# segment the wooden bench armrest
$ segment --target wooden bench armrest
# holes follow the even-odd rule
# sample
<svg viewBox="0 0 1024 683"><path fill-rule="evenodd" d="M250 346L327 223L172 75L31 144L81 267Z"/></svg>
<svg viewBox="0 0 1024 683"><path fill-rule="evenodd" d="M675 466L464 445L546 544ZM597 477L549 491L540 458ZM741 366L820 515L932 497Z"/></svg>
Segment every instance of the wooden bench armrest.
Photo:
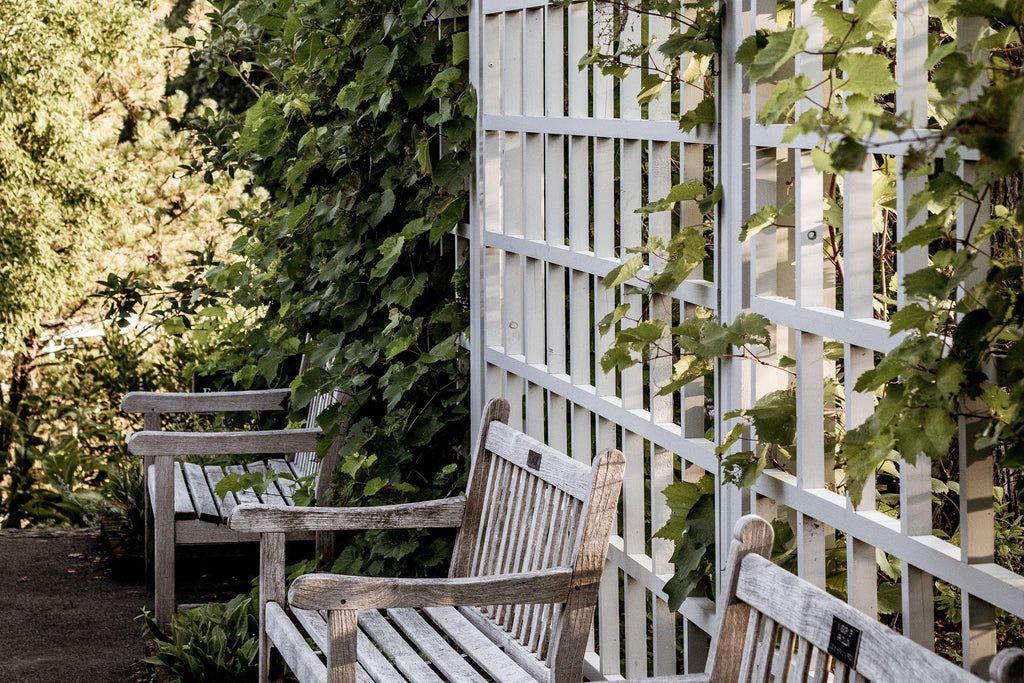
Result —
<svg viewBox="0 0 1024 683"><path fill-rule="evenodd" d="M989 676L994 683L1005 683L1018 682L1024 680L1024 649L1018 648L1007 648L998 652L990 663Z"/></svg>
<svg viewBox="0 0 1024 683"><path fill-rule="evenodd" d="M173 455L279 454L277 453L315 452L317 439L322 434L319 428L296 429L241 432L179 432L143 431L132 434L127 441L128 449L132 454L146 456Z"/></svg>
<svg viewBox="0 0 1024 683"><path fill-rule="evenodd" d="M572 568L561 567L522 573L472 577L419 579L354 576L331 574L307 574L295 580L289 592L289 604L302 609L352 610L372 608L461 606L548 603L564 603L570 591Z"/></svg>
<svg viewBox="0 0 1024 683"><path fill-rule="evenodd" d="M264 410L283 410L291 393L290 389L281 389L250 391L234 391L198 393L144 392L131 392L122 397L121 408L126 413L203 413Z"/></svg>
<svg viewBox="0 0 1024 683"><path fill-rule="evenodd" d="M228 522L229 527L237 531L259 533L300 531L325 531L412 528L444 528L461 526L465 504L465 496L421 502L381 506L359 507L291 507L270 505L246 504L240 505L233 510Z"/></svg>

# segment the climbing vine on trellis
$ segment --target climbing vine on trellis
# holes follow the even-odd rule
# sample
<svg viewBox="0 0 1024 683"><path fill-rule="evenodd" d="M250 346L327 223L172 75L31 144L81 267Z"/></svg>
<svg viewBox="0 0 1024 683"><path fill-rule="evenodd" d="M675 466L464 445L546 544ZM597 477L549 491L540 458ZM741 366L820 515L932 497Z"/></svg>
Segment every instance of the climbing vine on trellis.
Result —
<svg viewBox="0 0 1024 683"><path fill-rule="evenodd" d="M620 4L605 32L607 48L595 49L580 62L622 79L632 68L643 70L642 103L660 95L668 84L702 89L699 106L679 114L684 131L714 120L715 61L734 59L745 66L751 82L772 82L770 93L758 107L758 124L785 124L784 142L806 134L821 141L811 155L817 169L835 179L824 198L827 235L824 251L842 284L842 173L873 165L882 295L876 297L877 314L905 337L875 368L856 379L856 390L876 394L876 410L863 424L845 433L840 419L828 421L826 441L845 465L844 488L856 503L873 473L901 456L913 464L919 453L942 462L950 458L959 418L968 417L984 423L974 448L994 450L1000 466L1020 468L1024 463L1024 309L1021 250L1024 209L1015 199L980 212L1001 185L1018 178L1024 170L1024 87L1021 52L1024 41L1024 2L932 2L929 41L930 97L928 134L910 130L910 120L895 109L895 8L891 0L859 0L845 10L830 2L814 2L813 12L823 28L824 41L810 48L808 30L792 21L792 6L779 5L777 31L760 30L745 40L735 55L720 55L722 16L710 2L647 2ZM707 313L673 327L624 304L601 323L616 338L601 362L606 372L658 358L672 358L674 374L661 389L663 395L712 373L715 359L734 353L760 362L756 349L767 342L767 321L755 315L722 322ZM722 191L709 182L687 181L639 211L678 210L683 202L696 202L704 225L681 227L668 243L652 239L604 281L616 288L640 277L647 297L675 289L706 258L705 238ZM795 455L795 394L792 387L761 396L751 408L724 417L734 421L717 448L725 480L749 486L776 455ZM707 571L714 536L706 531L713 489L704 482L678 482L665 492L673 515L658 535L676 541L677 576L667 588L675 607ZM923 189L909 200L907 221L917 217L916 226L895 246L885 222L893 210L894 167L886 157L868 147L868 136L911 143L903 171L923 178ZM897 310L888 294L895 268L895 250L926 250L928 265L902 278L908 304ZM649 14L674 18L676 29L659 44L646 40L630 43L623 28ZM746 240L795 212L791 204L763 207L746 219L740 238ZM823 80L785 70L798 55L822 60ZM968 174L960 162L963 150L977 151L979 159ZM958 22L973 22L979 31L966 40L958 36ZM835 385L825 395L833 404L842 398ZM792 362L786 358L776 361L784 371ZM968 216L958 233L958 214ZM747 440L750 424L757 441Z"/></svg>

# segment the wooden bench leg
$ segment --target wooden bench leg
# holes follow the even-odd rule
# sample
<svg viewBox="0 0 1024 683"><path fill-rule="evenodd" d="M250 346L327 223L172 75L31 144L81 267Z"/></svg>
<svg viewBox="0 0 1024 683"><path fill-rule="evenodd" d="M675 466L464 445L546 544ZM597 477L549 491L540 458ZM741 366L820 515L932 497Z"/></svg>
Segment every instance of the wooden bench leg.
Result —
<svg viewBox="0 0 1024 683"><path fill-rule="evenodd" d="M152 458L147 457L144 462L144 503L145 515L144 538L145 543L144 548L145 578L147 590L154 590L155 586L154 571L155 573L154 560L155 547L154 538L154 526L153 501L150 496L147 479L149 475L149 467L152 463Z"/></svg>
<svg viewBox="0 0 1024 683"><path fill-rule="evenodd" d="M328 657L328 683L357 683L357 667L356 663L357 651L357 610L329 610L328 615L328 623L330 638Z"/></svg>
<svg viewBox="0 0 1024 683"><path fill-rule="evenodd" d="M175 464L172 456L159 456L155 458L154 529L154 612L157 625L162 629L167 629L172 615L175 609L175 527L173 468Z"/></svg>
<svg viewBox="0 0 1024 683"><path fill-rule="evenodd" d="M329 569L335 560L335 538L336 532L332 531L315 531L315 555L319 564Z"/></svg>
<svg viewBox="0 0 1024 683"><path fill-rule="evenodd" d="M285 595L285 535L281 533L265 533L261 535L260 546L259 637L259 683L283 680L283 662L279 654L274 651L267 632L266 606L269 600L282 605L286 604Z"/></svg>

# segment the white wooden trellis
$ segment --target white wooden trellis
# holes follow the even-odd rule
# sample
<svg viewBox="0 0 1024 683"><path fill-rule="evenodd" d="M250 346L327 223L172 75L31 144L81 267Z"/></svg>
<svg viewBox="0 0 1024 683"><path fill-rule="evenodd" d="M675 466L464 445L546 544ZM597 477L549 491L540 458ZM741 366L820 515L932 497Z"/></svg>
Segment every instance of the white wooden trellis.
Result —
<svg viewBox="0 0 1024 683"><path fill-rule="evenodd" d="M846 545L849 601L867 614L877 613L876 554L879 550L901 560L904 633L931 647L934 639L933 591L936 578L952 584L963 594L963 655L966 667L995 651L994 623L997 608L1024 619L1024 579L994 564L991 455L961 449L961 508L966 521L959 548L931 534L931 467L900 467L900 520L875 511L872 486L857 511L834 488L836 470L824 446L823 381L835 367L824 355L826 341L843 345L845 424L855 427L871 413L874 398L853 392L854 379L897 343L872 308L876 267L872 243L872 168L843 176L844 296L837 304L836 275L822 257L824 176L809 161L815 140L783 141L783 126L758 126L750 116L771 86L748 87L741 68L728 58L719 64L717 126L681 133L668 95L644 107L638 106L639 72L619 82L576 64L599 37L609 6L589 1L559 7L537 0L478 0L470 15L470 66L479 94L476 194L469 233L459 241L470 257L472 326L470 341L474 414L490 395L502 395L512 403L511 424L581 458L612 444L625 452L628 466L617 536L613 537L586 674L593 679L702 670L714 608L711 600L691 598L673 615L666 606L663 586L671 574L670 544L649 539L668 515L660 491L674 479L715 473L719 570L728 544L722 540L740 515L751 510L792 521L797 533L798 572L806 579L824 585L826 548L841 538ZM597 361L610 341L596 331L596 322L624 300L640 305L636 294L608 291L599 282L647 232L664 236L701 220L690 207L679 217L654 213L646 227L634 209L665 194L673 184L704 177L704 152L710 146L725 198L717 213L712 282L695 275L671 295L650 302L652 313L672 322L703 307L727 321L744 311L760 313L773 322L773 355L796 358L798 461L791 473L770 468L750 491L722 485L714 447L724 428L722 415L790 382L787 376L736 358L721 360L710 380L715 440L705 437L708 407L701 382L665 398L655 394L672 369L661 361L614 376L603 374ZM897 0L897 108L912 113L915 127L926 127L927 0ZM774 0L744 0L729 7L722 52L729 56L751 30L775 27L778 11ZM745 245L737 240L742 219L765 204L782 205L795 195L795 226L765 231ZM921 180L897 182L896 238L905 233L904 208ZM795 21L820 43L821 32L807 2L795 2ZM627 27L635 35L665 36L672 28L666 21L651 20ZM923 252L899 255L899 278L923 264ZM792 66L820 81L821 60L803 57ZM887 144L876 149L899 166L907 146ZM677 92L685 107L693 106L694 92ZM896 287L898 306L905 303L902 287Z"/></svg>

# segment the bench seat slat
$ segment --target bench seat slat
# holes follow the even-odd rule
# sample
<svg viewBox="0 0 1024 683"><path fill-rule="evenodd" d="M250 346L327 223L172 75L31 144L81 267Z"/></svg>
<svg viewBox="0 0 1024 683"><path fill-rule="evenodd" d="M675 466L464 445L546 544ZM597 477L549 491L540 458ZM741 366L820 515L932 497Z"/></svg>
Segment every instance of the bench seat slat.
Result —
<svg viewBox="0 0 1024 683"><path fill-rule="evenodd" d="M238 503L237 499L233 492L228 492L224 498L219 497L214 493L214 501L217 505L222 519L226 520ZM210 490L215 492L216 485L224 478L225 474L223 467L219 466L206 466L204 470Z"/></svg>
<svg viewBox="0 0 1024 683"><path fill-rule="evenodd" d="M304 638L282 608L275 602L267 602L266 607L266 632L293 672L300 681L326 680L327 673L326 666L307 645Z"/></svg>
<svg viewBox="0 0 1024 683"><path fill-rule="evenodd" d="M410 681L433 683L441 683L441 679L419 655L390 624L381 613L375 610L361 610L358 619L360 626L374 643L391 661L398 670Z"/></svg>
<svg viewBox="0 0 1024 683"><path fill-rule="evenodd" d="M387 611L389 619L399 627L402 631L428 658L448 680L470 683L486 683L484 678L471 667L413 608L392 608Z"/></svg>
<svg viewBox="0 0 1024 683"><path fill-rule="evenodd" d="M370 680L382 683L405 683L406 680L377 649L361 629L357 634L358 643L357 658L358 663ZM319 611L290 607L291 612L304 631L310 636L321 652L326 652L329 645L329 631L325 615Z"/></svg>
<svg viewBox="0 0 1024 683"><path fill-rule="evenodd" d="M184 462L183 466L184 478L193 502L199 519L204 521L217 522L222 520L221 516L205 474L205 467L191 462Z"/></svg>
<svg viewBox="0 0 1024 683"><path fill-rule="evenodd" d="M255 503L256 504L263 503L252 489L244 489L235 492L239 504ZM246 471L244 465L231 465L223 467L226 474L234 474L243 475Z"/></svg>
<svg viewBox="0 0 1024 683"><path fill-rule="evenodd" d="M496 680L512 683L532 683L536 680L525 672L488 638L484 635L454 607L433 607L423 609L430 618L451 640L455 642L490 676Z"/></svg>
<svg viewBox="0 0 1024 683"><path fill-rule="evenodd" d="M277 486L272 481L263 493L259 497L264 504L277 505L288 505ZM248 464L244 466L247 471L251 473L259 474L264 477L268 471L268 467L266 463L259 461Z"/></svg>
<svg viewBox="0 0 1024 683"><path fill-rule="evenodd" d="M288 479L278 479L274 483L278 488L286 504L290 506L294 505L293 497L294 492L298 485L294 480ZM280 474L284 474L297 477L293 469L286 459L269 459L266 464L268 468Z"/></svg>
<svg viewBox="0 0 1024 683"><path fill-rule="evenodd" d="M176 520L187 520L196 519L196 512L185 486L179 463L175 462L172 469L174 480L174 514ZM156 490L157 486L155 474L155 465L150 465L146 477L146 481L151 502L156 500Z"/></svg>

